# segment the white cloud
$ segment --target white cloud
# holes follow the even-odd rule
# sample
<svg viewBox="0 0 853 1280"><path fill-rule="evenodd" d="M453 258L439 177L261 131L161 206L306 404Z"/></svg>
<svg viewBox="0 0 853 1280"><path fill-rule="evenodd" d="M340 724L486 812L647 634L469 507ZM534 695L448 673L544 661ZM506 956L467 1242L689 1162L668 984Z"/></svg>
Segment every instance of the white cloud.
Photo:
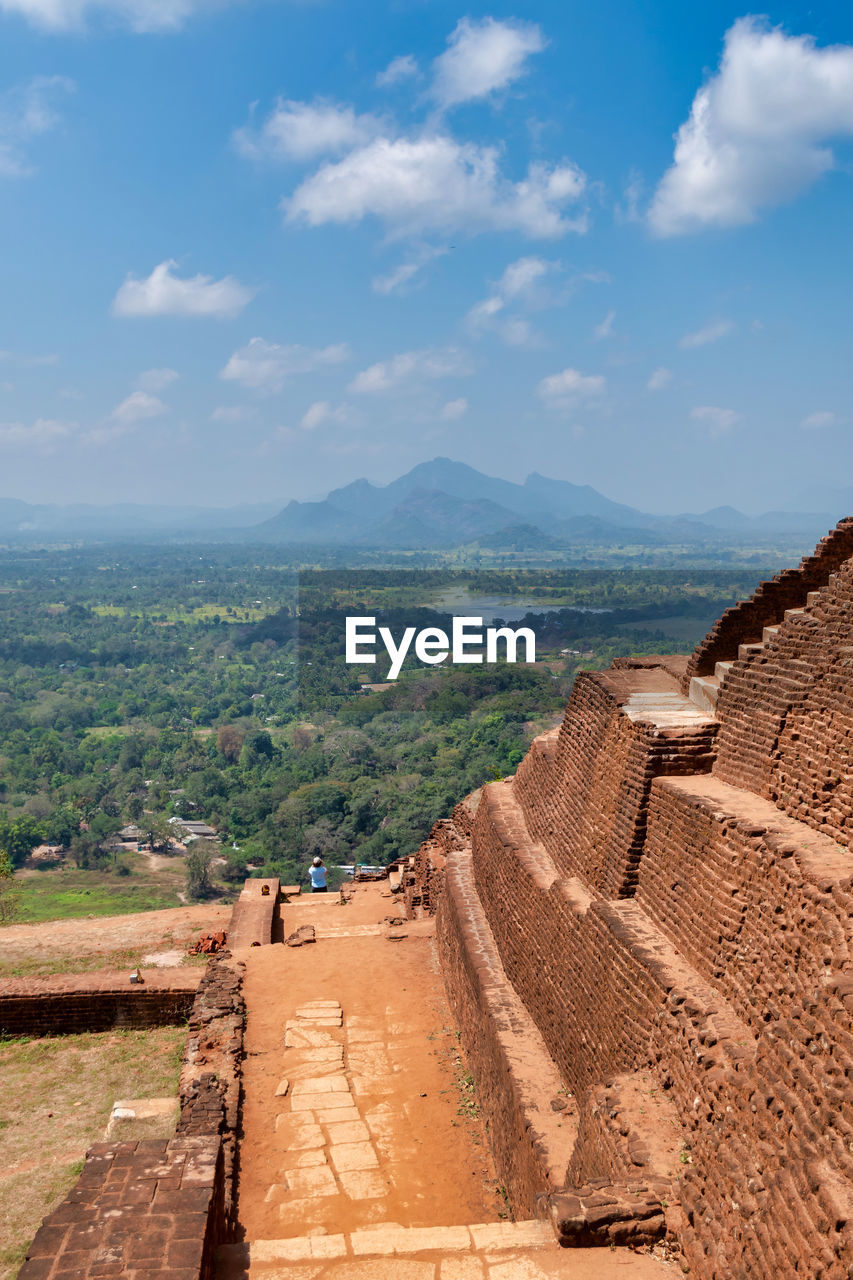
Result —
<svg viewBox="0 0 853 1280"><path fill-rule="evenodd" d="M39 418L29 425L19 422L0 422L0 444L18 445L35 447L42 451L49 451L54 444L71 433L72 424L56 420Z"/></svg>
<svg viewBox="0 0 853 1280"><path fill-rule="evenodd" d="M544 339L540 333L535 330L529 320L522 317L513 316L507 318L499 328L500 335L505 344L511 346L532 348L544 345Z"/></svg>
<svg viewBox="0 0 853 1280"><path fill-rule="evenodd" d="M449 377L466 376L472 372L469 360L464 352L456 348L449 347L441 349L427 349L397 354L387 361L379 362L360 372L349 386L349 391L357 393L374 393L397 389L424 381Z"/></svg>
<svg viewBox="0 0 853 1280"><path fill-rule="evenodd" d="M347 344L335 344L322 349L313 349L298 344L280 345L266 342L263 338L255 337L246 346L234 352L219 376L226 380L236 381L249 388L269 392L279 391L290 375L309 373L328 366L344 362L352 357Z"/></svg>
<svg viewBox="0 0 853 1280"><path fill-rule="evenodd" d="M136 380L136 388L142 391L155 393L164 389L178 379L179 374L171 368L164 367L150 369L141 373Z"/></svg>
<svg viewBox="0 0 853 1280"><path fill-rule="evenodd" d="M734 328L733 322L729 320L722 320L710 323L698 331L687 333L678 341L678 346L683 349L693 349L717 341L731 333Z"/></svg>
<svg viewBox="0 0 853 1280"><path fill-rule="evenodd" d="M525 179L513 183L499 172L497 148L458 142L445 134L412 139L380 137L306 178L283 204L288 220L314 225L354 223L373 215L386 225L391 235L444 232L518 231L530 237L554 238L571 231L584 232L588 223L582 210L572 219L565 210L579 201L585 189L586 176L568 161L552 169L540 163L531 164Z"/></svg>
<svg viewBox="0 0 853 1280"><path fill-rule="evenodd" d="M583 375L575 369L567 368L561 372L544 378L539 384L537 390L539 396L550 408L563 409L574 407L578 402L599 397L606 391L606 379L600 375Z"/></svg>
<svg viewBox="0 0 853 1280"><path fill-rule="evenodd" d="M447 402L442 408L439 416L442 421L455 421L462 417L467 412L469 405L468 400L463 397Z"/></svg>
<svg viewBox="0 0 853 1280"><path fill-rule="evenodd" d="M612 309L606 316L594 329L594 340L603 340L613 336L613 324L616 313Z"/></svg>
<svg viewBox="0 0 853 1280"><path fill-rule="evenodd" d="M168 407L157 397L141 390L133 392L112 410L111 417L117 424L126 427L143 420L161 416L168 412Z"/></svg>
<svg viewBox="0 0 853 1280"><path fill-rule="evenodd" d="M209 10L211 6L203 0L0 0L0 9L8 13L19 14L35 26L53 31L71 29L82 26L90 13L100 12L112 18L117 18L136 32L170 31L179 29L196 9Z"/></svg>
<svg viewBox="0 0 853 1280"><path fill-rule="evenodd" d="M537 308L549 305L552 300L546 291L541 288L541 282L546 275L556 269L559 265L534 256L527 256L508 265L494 287L493 293L473 306L466 317L467 326L474 334L494 330L509 346L540 346L542 341L526 318L503 314L508 304Z"/></svg>
<svg viewBox="0 0 853 1280"><path fill-rule="evenodd" d="M311 405L300 421L300 427L304 430L311 431L328 422L344 425L352 420L352 413L348 406L343 404L336 407L332 406L328 401L318 401Z"/></svg>
<svg viewBox="0 0 853 1280"><path fill-rule="evenodd" d="M699 406L691 409L691 418L695 421L706 424L712 437L718 437L728 433L739 419L740 415L733 410L712 406Z"/></svg>
<svg viewBox="0 0 853 1280"><path fill-rule="evenodd" d="M647 385L647 389L652 392L662 390L669 386L672 381L673 377L672 371L664 367L660 367L653 372L648 381Z"/></svg>
<svg viewBox="0 0 853 1280"><path fill-rule="evenodd" d="M754 222L761 209L789 201L836 165L832 150L825 143L835 137L853 135L853 47L844 44L819 49L812 36L789 36L760 19L748 17L737 20L727 33L719 71L697 92L689 117L677 132L673 163L660 182L648 214L652 229L660 236L683 234L710 226L729 227Z"/></svg>
<svg viewBox="0 0 853 1280"><path fill-rule="evenodd" d="M314 430L324 422L328 420L333 411L331 404L327 401L319 401L312 404L303 416L300 422L300 426L305 430Z"/></svg>
<svg viewBox="0 0 853 1280"><path fill-rule="evenodd" d="M74 92L76 86L72 80L61 76L36 76L25 86L12 89L0 95L0 177L18 177L30 175L34 171L27 158L27 146L36 138L54 129L59 124L59 117L52 104L58 95Z"/></svg>
<svg viewBox="0 0 853 1280"><path fill-rule="evenodd" d="M802 428L809 429L817 429L832 425L837 421L837 416L834 412L828 411L816 411L804 417L800 424Z"/></svg>
<svg viewBox="0 0 853 1280"><path fill-rule="evenodd" d="M428 263L436 258L444 255L449 251L445 248L441 247L424 246L416 255L398 266L388 274L374 277L371 283L374 291L385 296L397 292L406 292L405 287Z"/></svg>
<svg viewBox="0 0 853 1280"><path fill-rule="evenodd" d="M255 295L256 290L248 288L229 275L219 280L200 274L188 279L181 279L171 273L178 264L173 260L167 260L156 266L148 278L139 280L129 276L118 291L112 305L113 314L119 316L159 316L163 315L229 317L237 315Z"/></svg>
<svg viewBox="0 0 853 1280"><path fill-rule="evenodd" d="M376 86L380 88L387 88L418 75L419 71L418 64L412 55L402 55L393 59L383 71L377 74L375 81Z"/></svg>
<svg viewBox="0 0 853 1280"><path fill-rule="evenodd" d="M307 161L323 155L338 155L369 142L382 128L381 122L370 114L358 115L351 106L343 106L326 100L316 100L312 103L288 100L280 100L260 129L243 128L234 133L235 144L242 154L255 159Z"/></svg>
<svg viewBox="0 0 853 1280"><path fill-rule="evenodd" d="M497 291L503 298L514 298L529 293L532 285L553 269L555 265L537 257L530 256L519 259L508 265L498 283Z"/></svg>
<svg viewBox="0 0 853 1280"><path fill-rule="evenodd" d="M538 26L527 22L501 22L489 17L479 22L462 18L448 40L448 49L434 61L435 80L432 93L442 106L449 107L468 101L483 98L497 90L503 89L527 72L526 59L545 48L546 42Z"/></svg>

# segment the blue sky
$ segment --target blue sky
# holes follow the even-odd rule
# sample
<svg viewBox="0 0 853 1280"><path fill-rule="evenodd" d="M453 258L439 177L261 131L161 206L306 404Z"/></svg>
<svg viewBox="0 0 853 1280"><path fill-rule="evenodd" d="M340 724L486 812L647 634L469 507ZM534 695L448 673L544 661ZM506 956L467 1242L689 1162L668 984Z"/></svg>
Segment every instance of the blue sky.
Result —
<svg viewBox="0 0 853 1280"><path fill-rule="evenodd" d="M849 237L853 171L853 9L781 5L758 17L741 6L645 2L445 4L445 0L264 0L213 4L182 0L0 0L0 495L36 501L155 501L215 505L316 496L363 474L380 483L439 453L518 481L532 470L592 486L643 509L677 512L730 502L752 512L793 503L853 483Z"/></svg>

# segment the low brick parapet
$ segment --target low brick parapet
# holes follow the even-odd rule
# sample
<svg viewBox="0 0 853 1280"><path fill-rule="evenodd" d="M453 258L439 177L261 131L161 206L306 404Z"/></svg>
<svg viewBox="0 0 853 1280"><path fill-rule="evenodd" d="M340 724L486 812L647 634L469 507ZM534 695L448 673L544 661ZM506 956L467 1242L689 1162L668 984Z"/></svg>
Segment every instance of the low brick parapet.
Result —
<svg viewBox="0 0 853 1280"><path fill-rule="evenodd" d="M246 1011L242 988L243 964L234 962L227 950L209 962L193 1005L179 1086L180 1114L177 1130L178 1137L222 1135L224 1194L225 1218L233 1225L234 1184L237 1160L237 1142L242 1094L243 1039Z"/></svg>
<svg viewBox="0 0 853 1280"><path fill-rule="evenodd" d="M142 983L130 983L128 971L102 972L27 979L10 979L0 983L0 1033L10 1036L41 1036L122 1029L138 1029L180 1023L188 1018L202 975L201 969L186 968L142 970Z"/></svg>
<svg viewBox="0 0 853 1280"><path fill-rule="evenodd" d="M233 950L254 945L268 945L276 940L277 927L280 923L279 897L280 893L280 881L276 878L251 878L246 881L239 897L234 906L228 931L228 947Z"/></svg>

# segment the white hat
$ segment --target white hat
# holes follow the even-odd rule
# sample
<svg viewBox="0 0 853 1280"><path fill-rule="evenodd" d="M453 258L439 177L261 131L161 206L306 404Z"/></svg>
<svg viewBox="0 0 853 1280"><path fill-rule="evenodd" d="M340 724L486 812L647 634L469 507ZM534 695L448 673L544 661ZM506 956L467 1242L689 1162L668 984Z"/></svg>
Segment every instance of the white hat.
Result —
<svg viewBox="0 0 853 1280"><path fill-rule="evenodd" d="M313 857L313 865L318 866L322 865L322 859L318 856Z"/></svg>

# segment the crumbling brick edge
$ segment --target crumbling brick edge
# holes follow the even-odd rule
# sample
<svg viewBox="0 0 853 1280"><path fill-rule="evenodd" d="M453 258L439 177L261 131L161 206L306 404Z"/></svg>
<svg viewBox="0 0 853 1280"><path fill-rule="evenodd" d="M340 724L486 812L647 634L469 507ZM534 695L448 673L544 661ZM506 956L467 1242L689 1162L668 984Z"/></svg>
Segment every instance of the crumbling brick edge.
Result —
<svg viewBox="0 0 853 1280"><path fill-rule="evenodd" d="M236 1225L234 1196L242 1093L242 1067L245 1013L242 983L244 967L226 951L210 960L193 1003L179 1089L180 1117L175 1137L170 1140L95 1144L87 1153L82 1174L63 1202L42 1222L19 1274L20 1280L54 1280L72 1275L78 1280L120 1276L132 1280L213 1280L216 1248L234 1237Z"/></svg>
<svg viewBox="0 0 853 1280"><path fill-rule="evenodd" d="M538 1196L535 1207L537 1217L550 1222L562 1247L624 1246L651 1246L666 1234L666 1219L658 1188L646 1183L608 1184L602 1179L565 1191Z"/></svg>

